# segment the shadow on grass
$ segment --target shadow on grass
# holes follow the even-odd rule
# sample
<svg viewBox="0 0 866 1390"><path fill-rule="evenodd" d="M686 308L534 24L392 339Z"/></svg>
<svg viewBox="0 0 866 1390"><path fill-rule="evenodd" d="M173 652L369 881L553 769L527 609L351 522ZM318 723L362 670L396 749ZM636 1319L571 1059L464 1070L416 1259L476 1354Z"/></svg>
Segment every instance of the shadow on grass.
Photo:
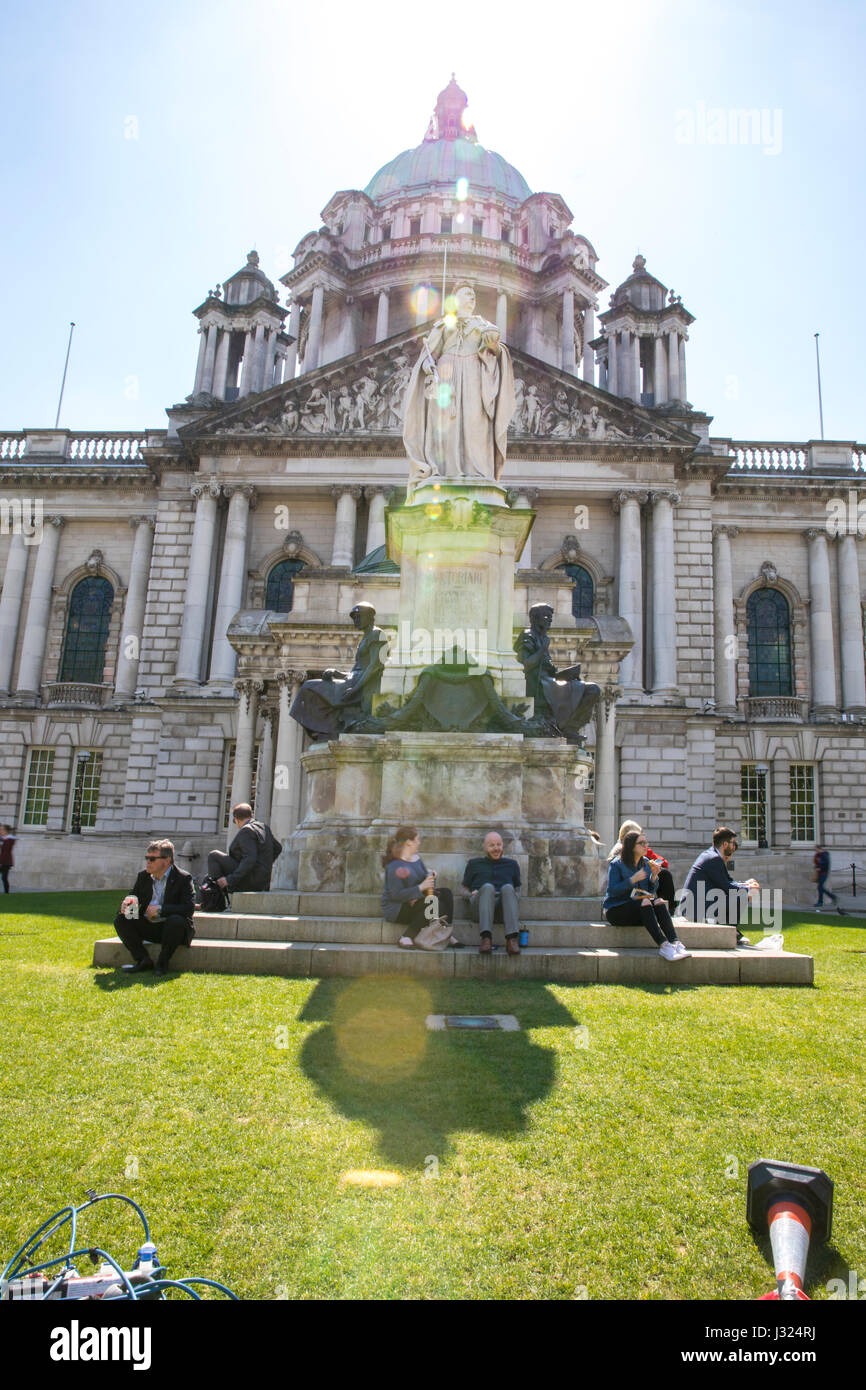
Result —
<svg viewBox="0 0 866 1390"><path fill-rule="evenodd" d="M113 929L111 925L118 908L119 901L128 889L122 888L87 892L20 893L0 894L0 918L7 915L18 915L30 917L47 917L65 919L71 926L79 922L98 923L106 926L106 933Z"/></svg>
<svg viewBox="0 0 866 1390"><path fill-rule="evenodd" d="M379 1129L381 1152L390 1163L419 1168L429 1156L445 1157L450 1149L450 1135L457 1130L512 1137L528 1128L526 1108L547 1094L554 1084L556 1067L554 1051L534 1044L523 1030L528 1027L569 1026L576 1020L542 983L525 982L498 990L495 1000L484 994L482 1012L513 1012L521 1025L521 1032L487 1032L429 1031L425 1025L428 1014L478 1013L478 989L472 985L400 979L321 980L301 1012L301 1019L325 1024L307 1038L299 1058L305 1074L346 1117L365 1121Z"/></svg>
<svg viewBox="0 0 866 1390"><path fill-rule="evenodd" d="M830 1280L835 1278L843 1281L847 1291L849 1284L850 1264L833 1243L825 1242L817 1245L813 1241L810 1245L804 1279L804 1288L812 1297L817 1287L826 1287ZM768 1269L767 1292L771 1291L775 1284L773 1257L769 1237L752 1231L750 1233L754 1244L767 1264Z"/></svg>

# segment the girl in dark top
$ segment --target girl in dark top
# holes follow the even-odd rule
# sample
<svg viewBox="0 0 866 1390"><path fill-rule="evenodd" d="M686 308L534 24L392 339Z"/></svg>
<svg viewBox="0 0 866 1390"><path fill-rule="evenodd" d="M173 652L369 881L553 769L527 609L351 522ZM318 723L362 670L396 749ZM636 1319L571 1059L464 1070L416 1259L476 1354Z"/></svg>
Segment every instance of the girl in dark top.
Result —
<svg viewBox="0 0 866 1390"><path fill-rule="evenodd" d="M425 897L434 892L439 901L439 916L450 923L453 919L453 893L448 889L435 887L435 872L428 872L419 854L420 836L416 826L400 826L389 841L386 852L382 859L385 875L382 897L382 914L387 921L399 923L408 929L400 939L399 946L412 949L414 942L413 937L425 924ZM462 945L452 936L449 944L454 947Z"/></svg>
<svg viewBox="0 0 866 1390"><path fill-rule="evenodd" d="M690 955L679 941L666 904L662 898L656 895L652 881L658 877L658 868L645 857L647 838L634 830L624 835L620 857L613 859L609 866L607 894L603 904L603 913L613 926L644 925L659 948L659 954L671 961L683 959ZM647 896L640 899L632 897L633 889L647 887Z"/></svg>

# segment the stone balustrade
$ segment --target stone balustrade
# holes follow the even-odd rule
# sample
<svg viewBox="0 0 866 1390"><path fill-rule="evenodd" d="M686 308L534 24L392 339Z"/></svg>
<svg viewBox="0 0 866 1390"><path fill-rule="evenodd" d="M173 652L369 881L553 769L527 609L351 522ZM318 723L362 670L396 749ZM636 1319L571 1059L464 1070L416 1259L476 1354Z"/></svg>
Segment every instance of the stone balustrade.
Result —
<svg viewBox="0 0 866 1390"><path fill-rule="evenodd" d="M23 434L5 434L0 437L0 459L11 460L22 457L26 451L27 437Z"/></svg>
<svg viewBox="0 0 866 1390"><path fill-rule="evenodd" d="M147 444L147 435L143 433L127 433L123 434L74 434L70 436L67 449L67 458L79 460L96 460L100 459L113 460L139 459L141 449Z"/></svg>
<svg viewBox="0 0 866 1390"><path fill-rule="evenodd" d="M804 471L808 462L808 445L795 443L749 442L733 441L732 448L736 455L736 461L731 468L738 470L795 471Z"/></svg>
<svg viewBox="0 0 866 1390"><path fill-rule="evenodd" d="M44 702L46 706L83 706L103 707L111 696L114 688L110 685L76 682L51 682L43 684Z"/></svg>
<svg viewBox="0 0 866 1390"><path fill-rule="evenodd" d="M777 697L745 697L740 702L746 719L750 722L801 722L804 717L805 700L794 697Z"/></svg>

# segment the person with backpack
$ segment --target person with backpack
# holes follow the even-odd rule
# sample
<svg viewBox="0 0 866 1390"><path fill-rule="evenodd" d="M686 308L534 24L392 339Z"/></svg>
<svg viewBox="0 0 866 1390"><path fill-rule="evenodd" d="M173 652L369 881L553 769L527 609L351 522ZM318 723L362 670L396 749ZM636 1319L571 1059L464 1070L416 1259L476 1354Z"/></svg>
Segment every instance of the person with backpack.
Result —
<svg viewBox="0 0 866 1390"><path fill-rule="evenodd" d="M239 891L260 892L269 890L273 863L282 851L282 846L273 836L269 826L254 819L251 805L241 802L232 809L232 818L238 832L232 841L227 853L215 849L208 854L208 876L202 884L202 906L205 906L205 896L209 887L216 887L226 893ZM219 906L215 904L208 910L224 910L228 901Z"/></svg>
<svg viewBox="0 0 866 1390"><path fill-rule="evenodd" d="M837 895L826 886L831 866L831 859L829 851L824 847L818 845L813 860L813 880L817 883L818 895L818 900L814 907L814 912L821 912L825 911L823 904L824 895L833 900L838 915L847 915L844 909L840 907Z"/></svg>

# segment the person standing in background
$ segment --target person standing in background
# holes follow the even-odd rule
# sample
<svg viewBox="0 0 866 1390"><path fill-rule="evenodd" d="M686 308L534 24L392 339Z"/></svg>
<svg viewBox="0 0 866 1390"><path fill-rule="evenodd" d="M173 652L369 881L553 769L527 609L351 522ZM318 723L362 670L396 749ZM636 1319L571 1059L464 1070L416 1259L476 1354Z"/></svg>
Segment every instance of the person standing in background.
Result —
<svg viewBox="0 0 866 1390"><path fill-rule="evenodd" d="M830 890L826 885L831 866L831 859L829 851L824 847L818 845L813 859L815 880L818 891L818 900L813 910L817 912L824 912L823 899L825 893L832 900L839 915L848 915L840 906L837 895ZM0 866L2 866L2 848L0 848Z"/></svg>
<svg viewBox="0 0 866 1390"><path fill-rule="evenodd" d="M0 824L0 878L2 878L4 893L11 892L9 885L9 871L14 865L13 849L16 839L12 832L12 827L7 824Z"/></svg>

